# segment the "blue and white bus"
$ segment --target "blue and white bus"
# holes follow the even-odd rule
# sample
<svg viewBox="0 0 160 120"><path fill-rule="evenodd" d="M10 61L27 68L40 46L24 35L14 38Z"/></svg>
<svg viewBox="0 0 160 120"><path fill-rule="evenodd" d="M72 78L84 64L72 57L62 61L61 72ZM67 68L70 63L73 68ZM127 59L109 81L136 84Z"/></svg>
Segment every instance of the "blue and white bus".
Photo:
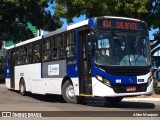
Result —
<svg viewBox="0 0 160 120"><path fill-rule="evenodd" d="M125 97L131 96L146 95L152 94L153 90L153 81L151 78L151 63L150 46L147 26L145 22L141 20L121 17L102 16L104 17L97 17L85 20L81 22L71 25L66 28L57 30L41 37L28 40L7 48L6 65L6 86L10 89L18 90L23 96L28 92L39 94L55 94L62 95L66 102L76 103L80 102L81 98L85 96L97 96L107 98L105 99L112 103L119 102Z"/></svg>

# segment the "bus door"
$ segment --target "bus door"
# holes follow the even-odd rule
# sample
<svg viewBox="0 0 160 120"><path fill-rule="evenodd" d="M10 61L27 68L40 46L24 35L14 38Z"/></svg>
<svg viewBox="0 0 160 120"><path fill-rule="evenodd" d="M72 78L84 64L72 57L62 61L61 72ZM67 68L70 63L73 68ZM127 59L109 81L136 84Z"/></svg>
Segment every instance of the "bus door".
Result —
<svg viewBox="0 0 160 120"><path fill-rule="evenodd" d="M83 31L79 32L79 43L78 64L79 80L80 90L80 94L91 95L92 95L92 78L91 71L92 73L91 68L91 55L89 53L87 39L87 35L89 32L89 30L85 30L87 31Z"/></svg>
<svg viewBox="0 0 160 120"><path fill-rule="evenodd" d="M15 88L15 83L14 76L15 70L14 72L15 60L15 52L13 48L12 50L8 51L10 52L8 58L8 65L10 68L10 86L11 88Z"/></svg>

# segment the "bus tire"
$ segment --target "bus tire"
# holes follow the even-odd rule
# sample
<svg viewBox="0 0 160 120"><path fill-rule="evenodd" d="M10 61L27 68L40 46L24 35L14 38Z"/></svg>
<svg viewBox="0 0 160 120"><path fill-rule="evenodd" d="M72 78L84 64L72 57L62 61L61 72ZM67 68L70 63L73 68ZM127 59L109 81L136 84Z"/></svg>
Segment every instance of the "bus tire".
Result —
<svg viewBox="0 0 160 120"><path fill-rule="evenodd" d="M24 81L23 78L20 82L19 87L20 94L23 96L27 95L26 88L26 86Z"/></svg>
<svg viewBox="0 0 160 120"><path fill-rule="evenodd" d="M105 100L111 104L116 104L122 101L123 97L105 97Z"/></svg>
<svg viewBox="0 0 160 120"><path fill-rule="evenodd" d="M70 81L67 81L63 84L62 89L62 95L65 101L65 102L70 103L79 103L81 101L81 97L77 96L75 96L74 92L74 88Z"/></svg>

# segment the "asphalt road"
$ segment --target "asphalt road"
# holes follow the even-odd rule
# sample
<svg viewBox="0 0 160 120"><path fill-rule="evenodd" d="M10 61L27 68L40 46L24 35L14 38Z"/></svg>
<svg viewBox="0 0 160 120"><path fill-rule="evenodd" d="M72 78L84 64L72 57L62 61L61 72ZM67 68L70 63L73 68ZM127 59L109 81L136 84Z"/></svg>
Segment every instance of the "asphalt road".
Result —
<svg viewBox="0 0 160 120"><path fill-rule="evenodd" d="M57 120L62 119L69 120L74 118L75 117L81 119L93 119L91 120L98 119L106 119L107 116L111 116L108 118L115 117L111 119L113 119L118 117L119 119L120 120L122 118L127 120L129 116L131 120L132 119L139 119L138 117L143 113L146 115L147 114L151 114L160 116L160 102L152 101L123 101L120 103L116 105L110 105L109 103L105 102L103 98L86 98L83 102L82 104L73 104L65 103L62 98L61 96L53 95L40 95L30 94L27 96L21 96L17 91L9 90L6 88L4 84L0 84L0 111L3 112L8 112L12 111L12 113L15 112L20 112L22 115L22 112L26 112L31 111L36 113L39 112L43 118L40 119L46 119L45 117L50 120L52 116L53 117ZM158 117L153 117L152 115L153 119L158 119ZM19 118L13 118L17 120L19 119L23 119L18 117ZM140 119L146 119L145 118L141 116ZM0 117L0 120L4 119L8 119ZM148 120L151 117L147 117ZM59 111L61 112L56 112Z"/></svg>

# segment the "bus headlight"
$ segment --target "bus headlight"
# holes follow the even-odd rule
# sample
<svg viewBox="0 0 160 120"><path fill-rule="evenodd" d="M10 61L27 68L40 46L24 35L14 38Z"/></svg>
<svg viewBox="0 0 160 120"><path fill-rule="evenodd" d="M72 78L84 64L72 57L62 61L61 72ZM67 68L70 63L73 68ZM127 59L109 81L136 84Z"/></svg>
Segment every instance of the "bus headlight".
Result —
<svg viewBox="0 0 160 120"><path fill-rule="evenodd" d="M111 87L110 81L107 79L102 80L104 81L104 84L110 87Z"/></svg>
<svg viewBox="0 0 160 120"><path fill-rule="evenodd" d="M149 87L149 85L150 85L152 81L152 77L149 77L147 81Z"/></svg>
<svg viewBox="0 0 160 120"><path fill-rule="evenodd" d="M102 82L103 80L102 76L96 75L96 78Z"/></svg>
<svg viewBox="0 0 160 120"><path fill-rule="evenodd" d="M109 80L101 76L97 75L96 74L96 79L97 79L106 85L110 87L111 87L111 84Z"/></svg>

